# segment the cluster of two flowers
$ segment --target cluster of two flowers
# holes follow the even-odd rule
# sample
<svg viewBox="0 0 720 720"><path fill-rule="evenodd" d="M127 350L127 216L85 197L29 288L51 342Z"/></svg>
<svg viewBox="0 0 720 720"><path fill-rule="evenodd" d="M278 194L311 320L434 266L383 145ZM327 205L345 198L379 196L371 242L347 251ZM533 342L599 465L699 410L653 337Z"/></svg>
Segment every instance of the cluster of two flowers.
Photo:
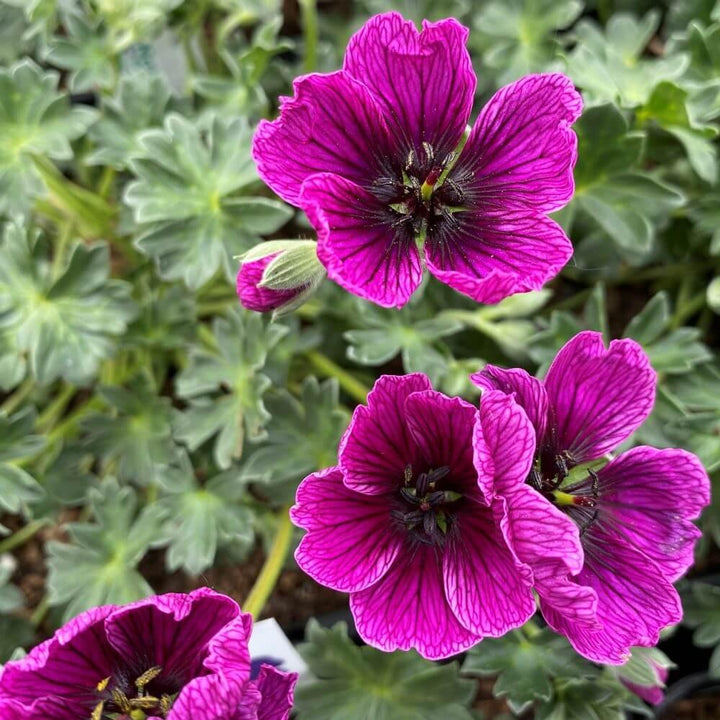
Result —
<svg viewBox="0 0 720 720"><path fill-rule="evenodd" d="M359 634L369 643L384 650L416 648L423 656L436 660L461 652L488 636L497 637L529 620L538 603L548 625L566 636L579 653L598 663L623 663L633 646L655 646L661 629L682 619L680 600L672 584L693 562L693 546L700 533L692 522L709 501L709 480L698 458L684 450L637 447L607 459L648 417L654 402L656 377L642 348L632 340L613 341L607 349L598 333L584 331L562 348L542 382L521 370L487 366L472 378L483 390L479 409L459 398L451 398L433 390L423 374L380 377L364 406L358 407L339 448L338 466L309 476L299 488L291 518L307 531L295 555L301 567L320 583L348 593Z"/></svg>

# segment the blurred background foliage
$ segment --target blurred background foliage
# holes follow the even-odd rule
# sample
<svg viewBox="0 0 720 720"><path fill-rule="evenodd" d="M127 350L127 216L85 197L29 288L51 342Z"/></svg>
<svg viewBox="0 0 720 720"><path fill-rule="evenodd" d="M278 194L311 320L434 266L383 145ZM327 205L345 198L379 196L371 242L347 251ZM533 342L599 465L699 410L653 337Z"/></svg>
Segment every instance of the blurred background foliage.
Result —
<svg viewBox="0 0 720 720"><path fill-rule="evenodd" d="M49 634L62 620L92 605L130 601L152 593L212 584L244 601L302 476L334 462L337 443L352 411L379 373L423 371L447 393L476 397L467 376L488 361L543 372L559 347L581 328L638 340L648 352L660 378L656 409L632 441L696 451L713 476L715 501L700 521L704 533L692 579L684 582L689 625L697 648L692 663L678 640L677 674L706 669L720 673L720 573L720 200L717 133L720 127L720 3L704 0L432 0L0 0L0 662ZM500 86L530 72L564 71L582 91L586 109L576 126L579 142L575 198L557 217L574 241L575 255L560 277L541 292L511 297L496 306L478 306L431 280L402 312L381 309L347 295L329 282L297 313L275 321L239 309L233 285L237 256L264 238L313 238L305 217L275 197L258 179L248 148L258 119L273 116L296 75L339 68L348 36L372 14L393 9L417 21L453 15L471 28L470 47L479 79L478 106ZM671 666L666 657L639 650L623 669L597 668L571 654L565 641L535 627L480 645L459 665L436 666L408 653L384 654L354 645L341 624L328 630L311 623L303 651L316 678L297 693L300 719L501 717L532 708L537 718L619 718L645 707L625 685L661 685L654 668ZM345 598L317 588L289 562L266 609L290 629L316 615L346 607Z"/></svg>

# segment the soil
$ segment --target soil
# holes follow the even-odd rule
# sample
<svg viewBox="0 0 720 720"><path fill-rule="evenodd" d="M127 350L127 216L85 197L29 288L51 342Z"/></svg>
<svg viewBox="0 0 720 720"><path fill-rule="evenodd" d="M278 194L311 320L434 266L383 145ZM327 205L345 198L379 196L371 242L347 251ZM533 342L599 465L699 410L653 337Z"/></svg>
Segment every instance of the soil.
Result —
<svg viewBox="0 0 720 720"><path fill-rule="evenodd" d="M698 698L690 698L679 700L668 707L661 717L661 720L720 720L720 693L709 696Z"/></svg>
<svg viewBox="0 0 720 720"><path fill-rule="evenodd" d="M182 572L167 574L163 551L151 551L141 563L140 570L157 593L172 592L186 592L199 587L208 586L235 599L239 604L248 595L262 566L264 558L262 551L258 546L242 565L231 564L214 566L198 577L192 577ZM318 585L298 569L289 568L283 571L260 617L274 617L284 629L292 631L303 625L312 617L347 608L347 596Z"/></svg>
<svg viewBox="0 0 720 720"><path fill-rule="evenodd" d="M232 597L241 604L250 591L264 561L262 550L258 546L243 564L219 564L196 578L182 572L166 573L164 551L151 551L142 561L139 570L157 593L172 592L186 592L199 587L208 586ZM282 627L296 635L309 619L347 608L347 596L318 585L298 569L290 568L283 571L260 617L275 617ZM78 510L68 510L61 513L58 524L42 530L27 542L12 552L18 564L12 580L21 590L26 600L23 616L30 617L45 595L47 571L43 548L50 540L69 541L63 525L77 519ZM24 526L19 516L0 516L0 522L14 532Z"/></svg>
<svg viewBox="0 0 720 720"><path fill-rule="evenodd" d="M506 701L502 698L493 698L492 689L497 678L480 678L478 681L478 691L475 700L473 704L473 708L479 710L483 719L488 720L492 720L496 718L514 717L510 711ZM524 713L522 717L526 719L530 717L529 713Z"/></svg>

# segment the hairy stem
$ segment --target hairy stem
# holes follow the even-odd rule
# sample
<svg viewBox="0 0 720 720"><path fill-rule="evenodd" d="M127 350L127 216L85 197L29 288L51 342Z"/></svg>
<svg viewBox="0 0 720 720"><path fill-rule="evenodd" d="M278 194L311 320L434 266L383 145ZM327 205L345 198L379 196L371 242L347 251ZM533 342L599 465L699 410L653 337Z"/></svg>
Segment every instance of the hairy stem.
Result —
<svg viewBox="0 0 720 720"><path fill-rule="evenodd" d="M29 377L0 405L0 411L10 415L22 404L35 387L35 383L33 379Z"/></svg>
<svg viewBox="0 0 720 720"><path fill-rule="evenodd" d="M321 353L316 351L310 351L306 353L306 357L314 368L325 377L333 377L337 379L341 387L352 397L360 403L365 403L369 389L351 374Z"/></svg>
<svg viewBox="0 0 720 720"><path fill-rule="evenodd" d="M40 432L44 433L49 431L59 420L76 391L76 388L70 384L66 384L60 391L56 397L38 417L36 421L36 429Z"/></svg>
<svg viewBox="0 0 720 720"><path fill-rule="evenodd" d="M293 528L289 515L289 507L285 507L280 515L276 534L269 552L261 571L243 605L243 610L252 614L253 618L257 619L264 607L274 588L290 549L293 532Z"/></svg>
<svg viewBox="0 0 720 720"><path fill-rule="evenodd" d="M317 64L318 40L318 21L316 0L299 0L305 44L304 73L310 73L315 71Z"/></svg>
<svg viewBox="0 0 720 720"><path fill-rule="evenodd" d="M31 539L37 532L51 524L50 519L45 518L32 521L10 536L0 542L0 555L21 546Z"/></svg>

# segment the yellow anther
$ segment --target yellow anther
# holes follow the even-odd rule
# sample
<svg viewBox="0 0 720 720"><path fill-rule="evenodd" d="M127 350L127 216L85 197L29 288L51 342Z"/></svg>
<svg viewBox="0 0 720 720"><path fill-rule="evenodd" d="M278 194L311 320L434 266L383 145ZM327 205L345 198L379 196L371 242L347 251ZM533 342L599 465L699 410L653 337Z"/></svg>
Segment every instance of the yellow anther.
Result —
<svg viewBox="0 0 720 720"><path fill-rule="evenodd" d="M172 707L173 702L173 698L166 694L161 697L160 705L160 709L163 717L167 717Z"/></svg>
<svg viewBox="0 0 720 720"><path fill-rule="evenodd" d="M112 676L108 676L102 680L97 684L96 688L98 692L103 692L107 687Z"/></svg>
<svg viewBox="0 0 720 720"><path fill-rule="evenodd" d="M157 677L162 672L162 668L159 666L154 666L149 669L142 674L135 682L136 687L139 689L144 687Z"/></svg>
<svg viewBox="0 0 720 720"><path fill-rule="evenodd" d="M92 712L90 720L102 720L102 716L104 708L104 701L100 701L95 707Z"/></svg>
<svg viewBox="0 0 720 720"><path fill-rule="evenodd" d="M152 710L154 708L160 703L160 699L150 696L146 696L142 697L136 698L129 700L130 706L134 709Z"/></svg>
<svg viewBox="0 0 720 720"><path fill-rule="evenodd" d="M130 702L126 695L121 691L116 688L112 690L112 700L118 707L122 713L128 714L132 709Z"/></svg>

